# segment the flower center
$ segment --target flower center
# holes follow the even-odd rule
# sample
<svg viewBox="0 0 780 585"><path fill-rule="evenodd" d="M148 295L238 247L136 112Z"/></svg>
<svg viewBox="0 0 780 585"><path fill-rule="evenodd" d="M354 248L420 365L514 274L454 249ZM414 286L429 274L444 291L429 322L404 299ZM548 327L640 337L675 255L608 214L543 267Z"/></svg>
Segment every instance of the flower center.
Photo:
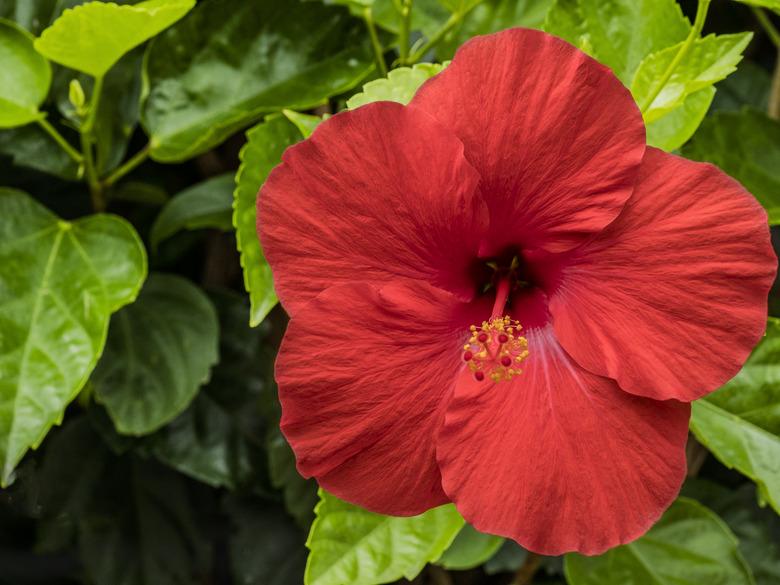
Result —
<svg viewBox="0 0 780 585"><path fill-rule="evenodd" d="M522 327L518 321L502 315L509 296L512 280L512 270L499 278L496 285L496 296L490 320L482 322L481 326L471 325L470 330L470 337L464 348L463 358L477 381L482 381L489 378L495 382L506 381L523 372L518 365L529 355L527 339L521 335Z"/></svg>
<svg viewBox="0 0 780 585"><path fill-rule="evenodd" d="M464 349L463 358L477 381L482 381L489 378L495 382L506 381L523 372L518 365L529 355L527 339L521 335L522 327L520 323L507 316L494 317L484 322L478 327L473 324L470 328L471 335Z"/></svg>

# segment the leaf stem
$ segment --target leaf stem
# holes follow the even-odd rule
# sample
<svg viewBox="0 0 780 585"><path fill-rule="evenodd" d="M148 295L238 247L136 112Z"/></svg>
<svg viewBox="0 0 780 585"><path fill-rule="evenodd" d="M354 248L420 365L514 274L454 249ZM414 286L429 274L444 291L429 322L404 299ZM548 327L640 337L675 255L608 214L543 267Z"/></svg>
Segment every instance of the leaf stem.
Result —
<svg viewBox="0 0 780 585"><path fill-rule="evenodd" d="M410 65L416 63L421 59L433 48L453 29L458 25L463 18L464 14L457 12L451 15L450 17L440 29L429 38L429 40L416 51L404 62L401 64Z"/></svg>
<svg viewBox="0 0 780 585"><path fill-rule="evenodd" d="M758 7L751 7L758 21L774 45L780 50L780 33L771 20L766 11Z"/></svg>
<svg viewBox="0 0 780 585"><path fill-rule="evenodd" d="M108 177L103 180L103 187L109 187L113 185L127 174L133 170L148 158L150 153L151 145L147 143L147 145L113 172Z"/></svg>
<svg viewBox="0 0 780 585"><path fill-rule="evenodd" d="M86 177L90 192L93 207L96 212L103 212L106 208L106 203L103 191L103 186L98 177L93 152L93 147L94 137L93 132L99 106L103 83L103 77L96 77L91 96L89 110L87 118L80 128L82 153L83 157Z"/></svg>
<svg viewBox="0 0 780 585"><path fill-rule="evenodd" d="M413 0L401 0L400 13L401 18L399 36L399 64L405 64L409 57L410 46L409 44L411 24L411 17L413 5Z"/></svg>
<svg viewBox="0 0 780 585"><path fill-rule="evenodd" d="M534 576L540 567L542 559L541 555L528 551L524 563L516 573L511 585L531 585Z"/></svg>
<svg viewBox="0 0 780 585"><path fill-rule="evenodd" d="M70 158L80 165L83 163L83 157L45 118L39 118L37 122L41 128L47 132L63 150L67 153Z"/></svg>
<svg viewBox="0 0 780 585"><path fill-rule="evenodd" d="M386 77L388 72L384 57L384 52L381 44L378 35L373 19L372 11L371 7L366 7L363 12L363 17L370 36L376 62L379 70L382 76Z"/></svg>
<svg viewBox="0 0 780 585"><path fill-rule="evenodd" d="M692 28L688 36L669 65L661 78L647 98L640 105L640 109L643 114L651 107L653 103L670 79L676 69L692 48L694 43L699 37L704 25L711 0L699 0L694 23Z"/></svg>

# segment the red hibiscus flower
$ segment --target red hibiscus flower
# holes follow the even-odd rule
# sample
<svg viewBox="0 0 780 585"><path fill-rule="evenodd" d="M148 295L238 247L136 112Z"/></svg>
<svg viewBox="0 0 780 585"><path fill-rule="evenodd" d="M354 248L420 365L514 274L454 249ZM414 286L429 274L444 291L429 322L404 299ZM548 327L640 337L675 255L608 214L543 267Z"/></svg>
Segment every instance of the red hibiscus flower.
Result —
<svg viewBox="0 0 780 585"><path fill-rule="evenodd" d="M688 161L646 146L643 120L628 91L608 69L560 39L540 32L517 29L468 41L443 73L426 83L408 106L379 101L322 122L311 138L289 149L259 194L258 228L281 302L292 318L275 368L283 411L282 429L295 451L300 472L343 499L388 515L414 515L450 500L478 530L511 538L530 550L549 555L572 551L594 554L638 537L652 525L678 493L686 468L684 455L691 401L713 391L736 373L764 331L767 294L777 269L765 213L749 193L715 167Z"/></svg>

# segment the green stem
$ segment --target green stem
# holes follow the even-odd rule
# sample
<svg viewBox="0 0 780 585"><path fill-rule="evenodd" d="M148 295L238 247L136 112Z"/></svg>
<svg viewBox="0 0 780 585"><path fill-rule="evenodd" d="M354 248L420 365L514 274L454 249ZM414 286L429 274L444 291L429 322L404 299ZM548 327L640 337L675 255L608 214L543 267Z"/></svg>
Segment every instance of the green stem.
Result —
<svg viewBox="0 0 780 585"><path fill-rule="evenodd" d="M376 28L373 19L371 7L365 7L363 14L363 18L366 24L370 37L375 56L376 63L380 72L383 77L386 77L388 72L384 57L384 52L380 42Z"/></svg>
<svg viewBox="0 0 780 585"><path fill-rule="evenodd" d="M93 152L93 145L94 139L93 132L101 97L103 82L102 77L96 77L95 82L90 100L89 111L86 119L80 128L82 153L83 157L86 177L90 192L93 207L96 212L103 212L106 208L106 202L103 191L103 186L98 177Z"/></svg>
<svg viewBox="0 0 780 585"><path fill-rule="evenodd" d="M45 118L39 118L37 122L55 141L68 155L72 159L79 165L83 163L83 156L72 146L67 141Z"/></svg>
<svg viewBox="0 0 780 585"><path fill-rule="evenodd" d="M113 185L127 174L133 170L148 158L150 151L150 144L147 144L145 147L119 167L103 181L103 186L108 187Z"/></svg>
<svg viewBox="0 0 780 585"><path fill-rule="evenodd" d="M409 43L411 24L411 17L413 5L413 0L401 0L400 16L401 16L399 36L399 63L402 65L406 64L409 57L410 46Z"/></svg>
<svg viewBox="0 0 780 585"><path fill-rule="evenodd" d="M774 45L780 50L780 33L767 14L765 10L757 7L751 7L758 21Z"/></svg>
<svg viewBox="0 0 780 585"><path fill-rule="evenodd" d="M661 78L647 98L640 105L640 109L643 114L649 109L670 79L678 66L690 51L694 43L699 37L704 25L711 0L699 0L695 20L692 28L688 36L669 65Z"/></svg>
<svg viewBox="0 0 780 585"><path fill-rule="evenodd" d="M421 59L433 48L453 29L459 24L463 17L463 14L457 12L452 14L443 26L421 47L409 58L405 64L411 65L417 62Z"/></svg>

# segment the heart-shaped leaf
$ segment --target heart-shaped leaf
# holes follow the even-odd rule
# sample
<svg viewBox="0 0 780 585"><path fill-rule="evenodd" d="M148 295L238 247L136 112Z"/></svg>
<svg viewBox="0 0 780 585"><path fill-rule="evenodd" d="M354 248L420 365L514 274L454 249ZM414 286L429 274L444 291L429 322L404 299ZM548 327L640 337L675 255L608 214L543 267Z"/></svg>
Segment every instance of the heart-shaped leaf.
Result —
<svg viewBox="0 0 780 585"><path fill-rule="evenodd" d="M13 469L28 448L38 444L52 425L60 421L65 408L83 386L102 352L111 314L136 297L146 274L146 253L134 229L125 220L109 215L93 215L71 223L59 219L27 195L17 191L0 190L0 406L0 452L3 484L7 482Z"/></svg>
<svg viewBox="0 0 780 585"><path fill-rule="evenodd" d="M87 73L95 77L102 77L127 52L156 35L184 16L195 4L195 0L147 0L134 5L119 5L109 2L90 2L65 11L35 42L35 49L50 60L70 68Z"/></svg>
<svg viewBox="0 0 780 585"><path fill-rule="evenodd" d="M33 37L26 31L12 22L0 19L0 83L0 128L10 128L27 124L43 117L39 107L48 95L52 74L49 62L36 52L33 46Z"/></svg>
<svg viewBox="0 0 780 585"><path fill-rule="evenodd" d="M172 420L186 408L196 395L200 386L208 379L211 367L218 360L218 324L216 312L210 301L200 289L185 279L174 275L151 274L137 301L118 313L112 320L106 350L92 377L96 399L105 405L118 431L123 434L140 435L151 433Z"/></svg>

